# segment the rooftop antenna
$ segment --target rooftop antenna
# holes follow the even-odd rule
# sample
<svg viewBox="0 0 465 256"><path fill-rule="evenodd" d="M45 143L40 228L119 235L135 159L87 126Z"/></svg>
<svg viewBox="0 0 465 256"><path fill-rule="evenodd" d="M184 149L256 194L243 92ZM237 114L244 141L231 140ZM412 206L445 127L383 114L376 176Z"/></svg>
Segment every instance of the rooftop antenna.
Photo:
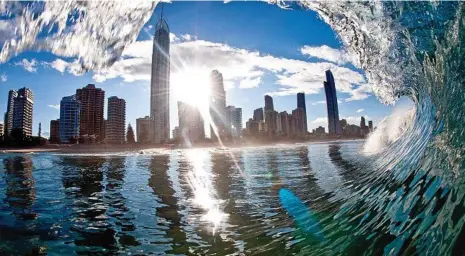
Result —
<svg viewBox="0 0 465 256"><path fill-rule="evenodd" d="M161 13L160 20L164 19L163 18L163 10L164 8L163 1L161 1Z"/></svg>

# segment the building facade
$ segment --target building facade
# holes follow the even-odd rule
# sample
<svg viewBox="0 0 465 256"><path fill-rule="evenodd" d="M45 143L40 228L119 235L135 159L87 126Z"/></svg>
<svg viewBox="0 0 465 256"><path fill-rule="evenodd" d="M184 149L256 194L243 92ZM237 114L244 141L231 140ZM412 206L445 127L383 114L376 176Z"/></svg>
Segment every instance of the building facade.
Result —
<svg viewBox="0 0 465 256"><path fill-rule="evenodd" d="M25 136L32 136L33 109L34 101L34 95L30 89L24 87L17 91L17 95L14 99L13 122L13 129L18 128L22 130Z"/></svg>
<svg viewBox="0 0 465 256"><path fill-rule="evenodd" d="M53 144L56 144L60 142L59 135L59 126L60 120L58 119L56 120L51 120L50 123L50 132L49 142Z"/></svg>
<svg viewBox="0 0 465 256"><path fill-rule="evenodd" d="M18 96L17 91L13 90L10 90L8 94L7 109L6 113L5 111L4 122L4 126L3 130L5 135L8 136L10 135L11 131L13 128L13 121L14 103L14 99Z"/></svg>
<svg viewBox="0 0 465 256"><path fill-rule="evenodd" d="M210 131L212 141L218 141L218 134L222 140L225 138L227 133L226 126L226 94L224 89L223 78L222 74L218 70L213 70L211 74L211 91L210 108L209 110L212 121L211 132Z"/></svg>
<svg viewBox="0 0 465 256"><path fill-rule="evenodd" d="M183 102L178 101L178 109L179 131L182 144L191 145L205 139L204 121L201 115L199 110L195 107L190 105Z"/></svg>
<svg viewBox="0 0 465 256"><path fill-rule="evenodd" d="M152 124L151 118L148 116L145 117L136 119L136 129L137 143L149 143L150 141L150 136Z"/></svg>
<svg viewBox="0 0 465 256"><path fill-rule="evenodd" d="M125 132L126 124L125 126L126 116L126 103L124 99L119 98L114 96L108 98L107 120L106 135L106 140L108 144L125 144Z"/></svg>
<svg viewBox="0 0 465 256"><path fill-rule="evenodd" d="M179 126L177 126L173 129L172 134L172 138L177 141L179 141L181 137L180 132Z"/></svg>
<svg viewBox="0 0 465 256"><path fill-rule="evenodd" d="M277 113L278 112L274 111L274 106L272 97L268 95L265 95L264 98L265 102L264 113L264 118L266 125L268 136L275 136L277 131Z"/></svg>
<svg viewBox="0 0 465 256"><path fill-rule="evenodd" d="M278 125L279 127L279 123L281 125L280 130L282 135L284 136L288 136L289 134L289 113L288 115L287 111L284 111L279 113L278 120L279 120Z"/></svg>
<svg viewBox="0 0 465 256"><path fill-rule="evenodd" d="M305 126L305 114L303 109L302 108L298 108L292 111L293 123L294 131L293 135L298 136L296 137L301 137L306 135Z"/></svg>
<svg viewBox="0 0 465 256"><path fill-rule="evenodd" d="M342 130L341 130L339 118L338 105L336 91L334 78L332 73L329 69L326 72L326 81L324 82L324 86L325 90L327 106L328 124L328 133L331 135L338 135L342 134Z"/></svg>
<svg viewBox="0 0 465 256"><path fill-rule="evenodd" d="M305 96L304 92L301 92L297 94L297 108L303 110L304 124L304 128L303 126L304 131L302 131L306 134L308 132L307 123L307 114L306 107Z"/></svg>
<svg viewBox="0 0 465 256"><path fill-rule="evenodd" d="M264 115L263 108L259 108L254 110L253 119L255 121L260 121L264 120Z"/></svg>
<svg viewBox="0 0 465 256"><path fill-rule="evenodd" d="M100 88L96 88L94 84L88 84L86 87L76 90L76 100L80 102L80 136L94 136L99 141L103 140L105 131L104 128L104 112L105 92Z"/></svg>
<svg viewBox="0 0 465 256"><path fill-rule="evenodd" d="M238 138L242 136L242 108L237 108L233 106L227 106L226 108L227 122L227 130L228 134L234 138Z"/></svg>
<svg viewBox="0 0 465 256"><path fill-rule="evenodd" d="M169 100L170 90L170 36L169 38L170 31L167 23L162 16L156 26L155 34L153 40L152 64L151 71L151 87L150 116L153 121L150 140L154 143L159 144L168 142L170 138L170 104Z"/></svg>
<svg viewBox="0 0 465 256"><path fill-rule="evenodd" d="M247 135L257 137L259 133L259 121L256 121L251 118L246 122L246 129Z"/></svg>
<svg viewBox="0 0 465 256"><path fill-rule="evenodd" d="M60 103L59 135L59 139L60 143L69 143L74 140L78 139L80 135L80 122L81 112L80 103L75 95L72 95L67 97L63 97Z"/></svg>
<svg viewBox="0 0 465 256"><path fill-rule="evenodd" d="M267 95L264 96L265 104L264 111L269 110L274 110L273 98L271 96Z"/></svg>

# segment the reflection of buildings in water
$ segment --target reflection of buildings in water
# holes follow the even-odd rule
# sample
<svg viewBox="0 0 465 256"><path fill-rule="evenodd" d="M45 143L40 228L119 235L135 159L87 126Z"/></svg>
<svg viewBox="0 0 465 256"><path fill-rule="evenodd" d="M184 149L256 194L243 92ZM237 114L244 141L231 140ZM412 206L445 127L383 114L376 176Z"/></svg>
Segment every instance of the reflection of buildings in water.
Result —
<svg viewBox="0 0 465 256"><path fill-rule="evenodd" d="M161 218L162 218L168 222L167 227L167 236L171 241L171 250L165 253L176 254L186 254L190 251L186 240L186 235L182 228L181 217L179 213L178 199L175 194L175 191L172 186L172 183L167 173L170 163L170 155L154 155L151 159L150 170L151 174L148 181L148 185L152 188L155 195L160 198L163 205L156 209L156 215ZM161 223L163 222L159 221L157 222Z"/></svg>
<svg viewBox="0 0 465 256"><path fill-rule="evenodd" d="M220 206L222 212L228 216L224 218L219 233L222 237L226 237L229 239L220 239L210 238L212 244L213 243L211 251L220 255L231 254L235 252L235 245L234 240L238 238L232 227L245 225L244 224L241 217L236 213L236 202L233 193L234 188L233 179L236 171L240 172L240 170L236 170L236 165L234 164L239 162L238 155L230 151L224 152L213 152L211 155L211 169L213 178L212 182L214 185L219 202L223 202Z"/></svg>
<svg viewBox="0 0 465 256"><path fill-rule="evenodd" d="M4 159L5 172L6 194L5 201L10 207L14 215L21 220L31 220L36 218L37 214L33 211L32 207L36 199L36 194L35 181L32 174L33 166L32 161L29 157L23 156L19 156L17 157Z"/></svg>
<svg viewBox="0 0 465 256"><path fill-rule="evenodd" d="M331 144L328 148L328 154L330 159L333 164L341 169L340 173L343 179L344 178L347 182L354 183L358 183L362 180L363 174L362 172L361 174L361 168L358 168L355 164L350 161L343 158L341 152L341 146L338 144Z"/></svg>
<svg viewBox="0 0 465 256"><path fill-rule="evenodd" d="M98 252L105 248L107 252L116 251L116 242L114 236L115 232L105 218L108 205L105 204L102 192L104 187L102 183L104 178L102 167L105 161L104 157L91 156L93 157L81 157L63 156L59 164L63 167L62 176L62 182L65 189L66 201L66 205L69 210L72 210L71 215L71 230L76 233L72 234L75 245L80 246L77 249L78 253L90 254Z"/></svg>
<svg viewBox="0 0 465 256"><path fill-rule="evenodd" d="M116 236L118 239L120 246L127 247L140 245L136 238L130 233L136 229L134 222L134 214L129 210L125 204L126 200L122 193L126 169L125 164L126 157L113 157L109 159L107 171L106 170L107 183L105 189L105 197L108 207L107 214L115 220L115 226Z"/></svg>

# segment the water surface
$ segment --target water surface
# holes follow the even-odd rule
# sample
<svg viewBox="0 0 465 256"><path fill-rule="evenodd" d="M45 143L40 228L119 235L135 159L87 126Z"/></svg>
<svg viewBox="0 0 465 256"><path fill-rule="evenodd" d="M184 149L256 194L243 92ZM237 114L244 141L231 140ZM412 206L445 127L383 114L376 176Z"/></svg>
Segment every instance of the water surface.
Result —
<svg viewBox="0 0 465 256"><path fill-rule="evenodd" d="M319 252L333 253L323 245L335 237L327 237L325 229L335 229L323 221L337 212L360 181L360 177L371 171L362 167L367 158L359 154L363 143L356 141L223 150L219 149L193 149L159 152L143 155L133 153L106 155L63 155L46 153L30 154L4 154L0 156L3 162L0 172L0 248L2 252L18 254L45 252L51 255L91 254L210 254L283 255L299 253L310 254L309 248L320 248Z"/></svg>

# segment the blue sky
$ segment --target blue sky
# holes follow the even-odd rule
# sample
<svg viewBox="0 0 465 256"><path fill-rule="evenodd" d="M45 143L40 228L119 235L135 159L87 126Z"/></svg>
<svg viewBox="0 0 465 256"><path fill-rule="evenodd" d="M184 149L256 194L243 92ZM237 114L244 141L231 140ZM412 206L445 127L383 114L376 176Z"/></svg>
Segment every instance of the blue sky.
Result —
<svg viewBox="0 0 465 256"><path fill-rule="evenodd" d="M296 92L304 90L306 95L309 130L321 125L326 127L326 110L323 86L324 70L329 67L334 73L338 93L340 118L349 118L349 123L358 124L361 114L377 122L392 112L392 107L383 105L372 95L362 72L351 65L343 51L343 47L330 27L317 17L316 13L293 6L293 10L286 10L263 2L195 2L190 1L165 4L164 13L172 34L171 56L172 62L172 86L178 88L171 96L171 127L177 124L176 100L190 95L178 95L183 92L197 92L198 85L187 75L205 76L214 68L224 74L227 91L227 104L242 107L244 124L252 116L253 110L264 105L263 95L269 93L273 95L275 110L291 112L296 106ZM7 91L25 86L31 88L35 95L33 130L36 135L39 122L42 122L42 130L48 132L50 120L59 118L58 106L62 97L74 94L76 89L92 83L106 91L106 97L115 96L124 98L127 103L127 121L134 126L136 118L149 115L149 73L153 27L158 19L160 11L158 7L140 32L137 41L126 49L120 60L106 70L94 71L76 75L72 58L66 58L46 52L24 52L0 66L0 98L0 110L6 111Z"/></svg>

